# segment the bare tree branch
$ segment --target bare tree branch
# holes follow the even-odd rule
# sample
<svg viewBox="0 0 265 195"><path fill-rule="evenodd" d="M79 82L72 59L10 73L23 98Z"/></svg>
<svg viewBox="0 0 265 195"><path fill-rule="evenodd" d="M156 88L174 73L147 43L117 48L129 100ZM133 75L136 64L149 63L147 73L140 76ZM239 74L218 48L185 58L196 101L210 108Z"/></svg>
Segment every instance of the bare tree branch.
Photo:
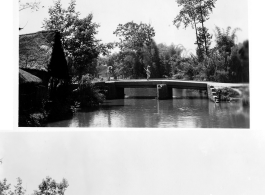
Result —
<svg viewBox="0 0 265 195"><path fill-rule="evenodd" d="M41 2L39 1L29 2L25 3L21 3L21 1L19 0L19 5L20 3L19 7L19 11L26 10L24 9L29 9L29 8L33 11L38 11L39 7Z"/></svg>

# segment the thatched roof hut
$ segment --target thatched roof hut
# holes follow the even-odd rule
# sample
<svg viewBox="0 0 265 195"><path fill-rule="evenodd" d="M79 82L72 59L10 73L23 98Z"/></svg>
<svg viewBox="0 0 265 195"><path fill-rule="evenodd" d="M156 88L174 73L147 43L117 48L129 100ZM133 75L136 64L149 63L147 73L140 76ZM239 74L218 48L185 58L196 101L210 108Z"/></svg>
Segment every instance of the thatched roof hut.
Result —
<svg viewBox="0 0 265 195"><path fill-rule="evenodd" d="M41 84L42 82L43 81L39 78L21 69L19 69L19 83L22 84Z"/></svg>
<svg viewBox="0 0 265 195"><path fill-rule="evenodd" d="M34 33L28 34L24 34L19 36L19 68L36 75L46 81L50 76L61 79L68 79L69 77L67 63L61 41L61 36L59 32L55 30L51 30L49 31L41 31ZM43 79L41 75L43 75L43 72L47 73L46 75L48 78ZM36 74L36 72L40 72L40 75Z"/></svg>
<svg viewBox="0 0 265 195"><path fill-rule="evenodd" d="M45 87L43 81L39 78L21 69L19 69L19 110L21 115L21 112L27 112L34 108L40 108L42 104L43 99L47 96L47 87Z"/></svg>

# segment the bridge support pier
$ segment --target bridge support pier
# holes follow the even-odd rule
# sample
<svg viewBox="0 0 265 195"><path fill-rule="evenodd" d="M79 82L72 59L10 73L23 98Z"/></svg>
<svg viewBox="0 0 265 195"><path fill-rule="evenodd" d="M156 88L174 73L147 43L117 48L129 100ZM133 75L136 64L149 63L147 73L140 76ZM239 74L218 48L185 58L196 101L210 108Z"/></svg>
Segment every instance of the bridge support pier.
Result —
<svg viewBox="0 0 265 195"><path fill-rule="evenodd" d="M161 100L166 99L171 99L172 97L172 88L170 88L165 84L158 84L157 87L157 99Z"/></svg>
<svg viewBox="0 0 265 195"><path fill-rule="evenodd" d="M106 99L124 99L125 94L124 93L124 88L120 88L115 86L115 83L109 83L107 84L108 88L108 91L106 95Z"/></svg>

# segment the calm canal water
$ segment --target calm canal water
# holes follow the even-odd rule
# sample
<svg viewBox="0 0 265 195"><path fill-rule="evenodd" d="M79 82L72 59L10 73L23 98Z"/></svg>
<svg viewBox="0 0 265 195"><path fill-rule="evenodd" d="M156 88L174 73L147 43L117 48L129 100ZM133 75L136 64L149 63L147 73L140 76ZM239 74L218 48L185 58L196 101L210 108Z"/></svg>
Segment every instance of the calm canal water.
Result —
<svg viewBox="0 0 265 195"><path fill-rule="evenodd" d="M48 127L122 127L141 128L145 127L156 128L250 128L249 108L243 108L241 102L222 103L216 104L206 99L206 92L200 93L196 91L186 90L173 91L173 95L176 98L169 100L159 100L155 99L155 89L126 89L125 94L130 97L124 99L108 100L99 108L87 111L79 111L75 113L72 119L55 122L47 124ZM145 93L145 97L141 96Z"/></svg>

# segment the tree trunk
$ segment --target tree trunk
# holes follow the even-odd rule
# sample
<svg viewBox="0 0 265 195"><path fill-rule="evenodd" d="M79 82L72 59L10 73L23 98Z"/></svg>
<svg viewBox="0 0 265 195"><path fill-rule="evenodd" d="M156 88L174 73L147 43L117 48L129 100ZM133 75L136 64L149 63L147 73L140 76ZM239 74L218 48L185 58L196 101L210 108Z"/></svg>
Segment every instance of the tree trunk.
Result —
<svg viewBox="0 0 265 195"><path fill-rule="evenodd" d="M193 18L194 20L195 29L196 33L196 38L197 46L200 47L198 41L198 36L197 29L196 25L195 18Z"/></svg>
<svg viewBox="0 0 265 195"><path fill-rule="evenodd" d="M202 26L203 34L205 45L205 50L207 57L208 55L207 45L206 34L205 36L206 33L204 27L203 17L202 12L202 7L201 2L200 0L200 4L201 18L201 22Z"/></svg>

